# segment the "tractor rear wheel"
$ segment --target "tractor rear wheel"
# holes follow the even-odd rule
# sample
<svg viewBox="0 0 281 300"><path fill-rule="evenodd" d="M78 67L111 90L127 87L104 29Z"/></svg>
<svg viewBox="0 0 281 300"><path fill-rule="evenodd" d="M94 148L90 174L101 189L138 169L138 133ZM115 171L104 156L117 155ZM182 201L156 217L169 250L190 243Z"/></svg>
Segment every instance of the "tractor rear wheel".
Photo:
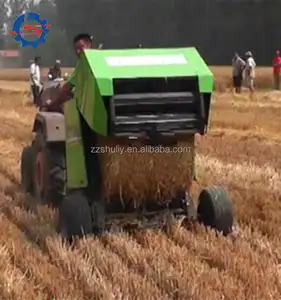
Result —
<svg viewBox="0 0 281 300"><path fill-rule="evenodd" d="M66 168L65 153L64 144L60 143L55 143L51 145L46 142L42 133L37 131L33 145L35 153L33 172L34 195L40 204L51 204L56 207L60 204L65 194L66 178Z"/></svg>
<svg viewBox="0 0 281 300"><path fill-rule="evenodd" d="M93 227L91 207L86 197L83 192L78 190L71 192L64 198L59 207L59 211L58 230L63 238L70 242L75 236L80 238L86 235L93 233Z"/></svg>
<svg viewBox="0 0 281 300"><path fill-rule="evenodd" d="M21 185L25 193L33 195L33 168L34 154L34 150L32 146L27 146L22 150L21 161L20 169L21 171Z"/></svg>
<svg viewBox="0 0 281 300"><path fill-rule="evenodd" d="M234 212L232 203L225 189L221 187L216 186L208 188L202 190L199 196L197 212L198 216L198 221L205 226L210 227L220 232L222 232L225 236L232 232L234 223Z"/></svg>

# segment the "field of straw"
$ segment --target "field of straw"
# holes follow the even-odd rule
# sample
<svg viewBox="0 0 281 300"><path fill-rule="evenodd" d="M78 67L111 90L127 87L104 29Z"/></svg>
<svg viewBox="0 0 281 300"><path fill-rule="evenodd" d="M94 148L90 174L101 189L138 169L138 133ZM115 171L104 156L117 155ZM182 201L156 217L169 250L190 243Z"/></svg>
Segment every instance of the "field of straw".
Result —
<svg viewBox="0 0 281 300"><path fill-rule="evenodd" d="M210 67L215 76L215 87L217 91L223 91L228 90L231 86L231 69L228 67ZM272 69L267 67L256 68L257 70L255 85L259 88L267 89L273 87L272 76ZM0 70L0 80L21 81L28 81L28 75L29 69L8 69L6 70ZM63 73L67 73L70 75L73 69L71 68L63 68ZM47 77L48 69L41 69L42 77Z"/></svg>
<svg viewBox="0 0 281 300"><path fill-rule="evenodd" d="M64 245L55 230L56 212L48 208L34 205L34 200L23 195L19 186L19 161L21 150L31 139L31 127L35 111L28 103L28 87L24 79L25 71L2 71L1 75L0 88L0 233L0 299L22 300L81 299L102 299L106 300L126 299L233 300L265 300L281 298L281 144L280 128L281 93L272 91L258 91L252 100L247 93L234 97L230 92L218 91L214 93L209 134L203 137L196 137L198 183L192 188L195 195L200 187L219 183L227 187L234 202L237 218L237 228L234 234L226 239L198 226L192 230L181 228L167 237L164 233L152 230L145 233L111 235L98 239L91 237L83 240L74 248ZM228 87L230 69L217 70L217 86ZM271 85L270 70L267 70L268 81Z"/></svg>

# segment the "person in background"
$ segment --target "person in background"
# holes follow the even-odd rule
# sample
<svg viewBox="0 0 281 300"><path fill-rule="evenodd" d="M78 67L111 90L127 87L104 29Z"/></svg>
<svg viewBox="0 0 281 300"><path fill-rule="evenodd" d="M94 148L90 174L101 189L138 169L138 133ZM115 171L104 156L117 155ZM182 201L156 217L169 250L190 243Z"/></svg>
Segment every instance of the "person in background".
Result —
<svg viewBox="0 0 281 300"><path fill-rule="evenodd" d="M280 52L281 51L277 50L275 56L273 60L273 73L274 87L276 90L280 90L280 82L281 64L281 59Z"/></svg>
<svg viewBox="0 0 281 300"><path fill-rule="evenodd" d="M41 83L40 66L39 66L41 57L37 56L34 60L30 66L30 83L33 96L33 102L36 107L38 107L39 103L40 93Z"/></svg>
<svg viewBox="0 0 281 300"><path fill-rule="evenodd" d="M248 50L245 54L246 59L245 76L246 85L249 89L252 94L254 91L254 85L255 73L256 63L251 52L249 51Z"/></svg>
<svg viewBox="0 0 281 300"><path fill-rule="evenodd" d="M245 68L246 64L244 60L237 54L239 53L235 53L233 59L232 58L233 76L233 84L236 93L241 93L241 89L243 78L243 72Z"/></svg>
<svg viewBox="0 0 281 300"><path fill-rule="evenodd" d="M54 66L50 68L48 73L48 77L50 80L54 80L58 78L61 78L62 76L61 68L61 64L60 60L56 60Z"/></svg>

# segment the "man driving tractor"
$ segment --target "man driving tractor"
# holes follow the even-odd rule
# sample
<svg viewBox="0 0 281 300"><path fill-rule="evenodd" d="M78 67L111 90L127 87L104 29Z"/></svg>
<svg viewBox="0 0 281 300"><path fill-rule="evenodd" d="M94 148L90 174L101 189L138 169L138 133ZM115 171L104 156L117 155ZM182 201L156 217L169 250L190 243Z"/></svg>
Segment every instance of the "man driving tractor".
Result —
<svg viewBox="0 0 281 300"><path fill-rule="evenodd" d="M53 99L49 99L46 103L48 107L50 107L54 108L58 107L62 104L69 99L69 95L70 95L72 90L75 86L76 81L75 78L75 70L74 70L67 82L61 87L57 95ZM74 50L79 60L80 54L81 54L83 50L92 48L93 45L92 38L89 34L85 33L81 33L81 34L76 35L73 40L73 44Z"/></svg>
<svg viewBox="0 0 281 300"><path fill-rule="evenodd" d="M62 76L61 68L60 66L61 64L60 60L56 60L54 66L50 68L48 73L48 77L50 80L54 80L58 78L61 78Z"/></svg>

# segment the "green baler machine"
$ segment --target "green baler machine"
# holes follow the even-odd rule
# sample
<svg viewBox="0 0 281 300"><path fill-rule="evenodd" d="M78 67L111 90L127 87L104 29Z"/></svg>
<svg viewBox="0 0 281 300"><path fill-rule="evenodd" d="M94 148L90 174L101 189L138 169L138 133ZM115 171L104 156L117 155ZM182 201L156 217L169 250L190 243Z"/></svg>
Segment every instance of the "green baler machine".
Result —
<svg viewBox="0 0 281 300"><path fill-rule="evenodd" d="M33 129L35 136L33 145L25 149L22 156L22 179L26 192L37 190L43 185L35 181L41 177L37 168L38 156L49 156L43 159L46 179L41 193L36 192L37 198L44 197L46 203L58 203L60 231L65 237L91 233L99 234L117 224L124 229L133 229L167 225L167 220L176 219L191 219L195 217L202 223L226 234L231 232L234 218L232 204L225 190L216 186L201 191L196 214L190 197L191 177L194 172L194 137L196 133L204 135L208 126L211 97L213 86L213 75L195 48L174 48L166 49L85 50L75 70L76 85L73 99L65 105L64 114L57 112L39 112L36 117ZM187 142L191 150L186 157L187 164L183 155L163 154L153 154L142 157L140 153L128 154L102 154L99 149L119 145L125 148L132 145L139 148L144 146L174 148ZM27 170L31 160L36 161L32 165L32 185L26 178ZM163 179L153 178L161 163ZM127 182L122 185L121 178ZM60 163L54 162L55 156ZM138 196L143 199L137 201ZM39 140L40 147L36 146Z"/></svg>
<svg viewBox="0 0 281 300"><path fill-rule="evenodd" d="M85 117L93 130L103 135L108 135L112 128L107 126L108 119L105 105L102 100L102 97L115 97L112 102L118 103L118 95L123 94L165 93L196 92L205 98L206 113L208 114L209 110L208 104L212 93L213 85L213 75L195 48L184 48L182 49L147 49L125 50L86 50L83 55L77 68L77 82L76 95L78 107ZM89 94L95 97L94 103L86 100ZM204 118L208 123L208 115ZM96 110L91 110L94 104ZM200 130L203 133L205 126Z"/></svg>

